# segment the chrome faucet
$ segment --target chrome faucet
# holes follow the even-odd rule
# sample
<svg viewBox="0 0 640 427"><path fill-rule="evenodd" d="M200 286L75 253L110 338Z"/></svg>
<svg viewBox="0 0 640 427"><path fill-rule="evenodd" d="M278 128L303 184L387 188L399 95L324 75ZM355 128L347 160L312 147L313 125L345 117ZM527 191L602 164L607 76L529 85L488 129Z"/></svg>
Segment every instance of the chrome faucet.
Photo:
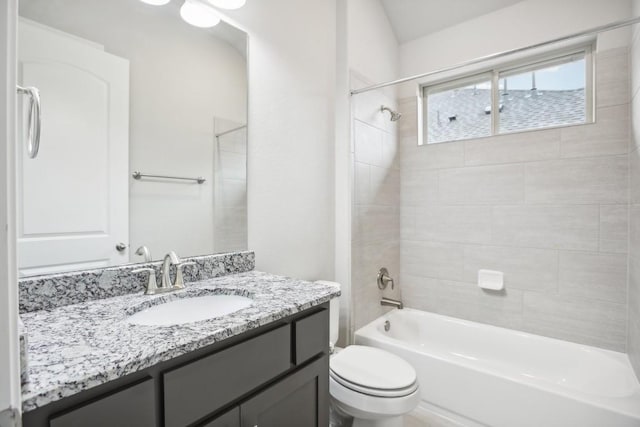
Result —
<svg viewBox="0 0 640 427"><path fill-rule="evenodd" d="M161 270L161 283L159 287L161 289L169 290L172 286L170 275L170 268L172 264L176 265L180 264L180 259L174 251L170 251L164 258Z"/></svg>
<svg viewBox="0 0 640 427"><path fill-rule="evenodd" d="M146 262L150 262L152 261L152 257L150 251L147 246L142 245L138 248L135 253L136 255L143 256L145 261Z"/></svg>
<svg viewBox="0 0 640 427"><path fill-rule="evenodd" d="M380 303L382 307L383 306L390 306L395 307L399 309L403 309L404 308L403 304L400 300L396 300L384 297L383 297Z"/></svg>
<svg viewBox="0 0 640 427"><path fill-rule="evenodd" d="M163 261L161 273L162 275L162 280L159 289L174 290L184 289L185 285L183 273L183 267L188 266L192 266L196 264L195 262L189 262L181 261L180 259L174 251L170 251L165 257ZM175 265L176 269L175 279L173 283L171 282L170 273L170 269L171 265Z"/></svg>
<svg viewBox="0 0 640 427"><path fill-rule="evenodd" d="M184 289L185 285L183 273L183 267L195 265L195 262L185 262L180 260L180 259L174 251L170 251L164 258L161 269L161 280L160 285L157 285L154 268L149 267L137 269L132 271L134 273L139 273L143 272L148 273L148 278L146 286L145 294L150 295ZM176 266L176 274L174 282L172 284L170 273L172 264Z"/></svg>

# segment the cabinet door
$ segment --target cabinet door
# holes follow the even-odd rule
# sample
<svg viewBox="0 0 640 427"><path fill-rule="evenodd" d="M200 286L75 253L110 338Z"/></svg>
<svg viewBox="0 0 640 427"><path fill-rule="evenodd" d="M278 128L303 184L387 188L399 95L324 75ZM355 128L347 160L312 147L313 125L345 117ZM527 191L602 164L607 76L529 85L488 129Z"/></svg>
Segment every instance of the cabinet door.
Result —
<svg viewBox="0 0 640 427"><path fill-rule="evenodd" d="M328 423L329 402L328 389L328 356L324 356L297 372L287 377L241 405L241 427L326 427Z"/></svg>
<svg viewBox="0 0 640 427"><path fill-rule="evenodd" d="M222 415L202 425L201 427L240 427L240 411L239 407L235 407Z"/></svg>

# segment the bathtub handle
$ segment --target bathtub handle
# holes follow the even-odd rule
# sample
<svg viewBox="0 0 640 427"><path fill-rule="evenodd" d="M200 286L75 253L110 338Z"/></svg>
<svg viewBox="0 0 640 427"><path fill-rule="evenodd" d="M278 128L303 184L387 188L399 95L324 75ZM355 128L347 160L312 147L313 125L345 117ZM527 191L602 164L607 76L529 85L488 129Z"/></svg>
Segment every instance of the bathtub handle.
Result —
<svg viewBox="0 0 640 427"><path fill-rule="evenodd" d="M391 288L394 289L394 281L389 274L387 268L383 267L379 270L377 277L377 280L378 288L382 290L386 289L390 282Z"/></svg>

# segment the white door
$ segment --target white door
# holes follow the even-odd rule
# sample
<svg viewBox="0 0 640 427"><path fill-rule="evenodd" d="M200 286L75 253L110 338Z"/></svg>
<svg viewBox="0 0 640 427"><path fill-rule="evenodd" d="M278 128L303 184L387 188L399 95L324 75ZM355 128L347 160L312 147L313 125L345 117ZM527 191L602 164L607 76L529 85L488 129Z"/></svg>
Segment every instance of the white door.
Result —
<svg viewBox="0 0 640 427"><path fill-rule="evenodd" d="M28 159L23 143L18 155L18 263L21 276L84 268L92 268L128 262L128 249L117 251L116 244L128 242L128 131L129 109L129 61L105 52L99 45L20 18L18 34L18 81L21 86L34 86L39 89L42 101L42 126L40 150L37 159ZM19 135L24 135L25 126L20 122Z"/></svg>

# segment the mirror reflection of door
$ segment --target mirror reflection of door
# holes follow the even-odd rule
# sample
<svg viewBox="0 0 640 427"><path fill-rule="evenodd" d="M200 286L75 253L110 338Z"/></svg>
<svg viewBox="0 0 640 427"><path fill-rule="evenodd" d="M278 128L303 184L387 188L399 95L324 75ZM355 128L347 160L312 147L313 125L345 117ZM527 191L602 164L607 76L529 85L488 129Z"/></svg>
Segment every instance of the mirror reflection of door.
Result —
<svg viewBox="0 0 640 427"><path fill-rule="evenodd" d="M136 0L20 0L19 36L20 84L39 87L42 97L42 142L39 157L33 160L20 155L18 177L20 227L18 260L21 276L26 276L146 261L145 253L157 261L171 250L184 257L247 249L246 193L247 97L247 34L223 21L211 28L197 28L184 21L180 16L181 1L155 6ZM235 128L239 130L217 136ZM115 248L122 242L121 252Z"/></svg>
<svg viewBox="0 0 640 427"><path fill-rule="evenodd" d="M36 86L42 97L43 119L40 154L35 160L27 159L25 150L20 151L18 160L19 228L18 243L20 276L42 274L84 268L102 267L129 261L127 250L117 251L116 244L128 241L128 187L129 61L106 52L97 44L21 18L19 26L19 81L22 86Z"/></svg>

